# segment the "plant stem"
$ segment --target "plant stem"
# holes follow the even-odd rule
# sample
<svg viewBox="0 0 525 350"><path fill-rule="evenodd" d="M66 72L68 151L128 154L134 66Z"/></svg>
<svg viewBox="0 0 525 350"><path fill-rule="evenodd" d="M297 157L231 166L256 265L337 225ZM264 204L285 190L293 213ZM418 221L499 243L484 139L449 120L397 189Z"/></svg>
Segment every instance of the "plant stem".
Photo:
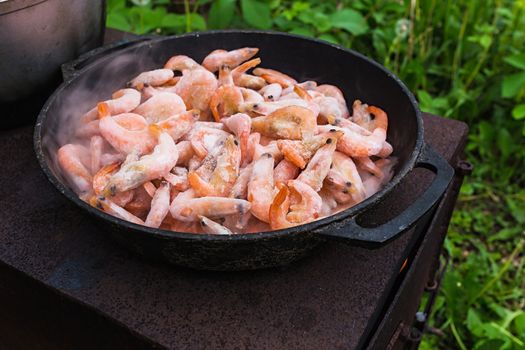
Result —
<svg viewBox="0 0 525 350"><path fill-rule="evenodd" d="M451 318L450 320L450 327L455 339L461 350L467 350L467 348L463 342L456 328L453 320Z"/></svg>
<svg viewBox="0 0 525 350"><path fill-rule="evenodd" d="M191 16L189 0L184 0L184 4L186 20L186 32L191 32L192 27L191 24Z"/></svg>
<svg viewBox="0 0 525 350"><path fill-rule="evenodd" d="M525 240L521 240L519 244L515 248L512 252L503 266L494 277L487 282L480 291L477 295L476 295L470 300L469 305L472 305L475 301L486 293L503 275L509 268L515 258L521 251L525 242Z"/></svg>

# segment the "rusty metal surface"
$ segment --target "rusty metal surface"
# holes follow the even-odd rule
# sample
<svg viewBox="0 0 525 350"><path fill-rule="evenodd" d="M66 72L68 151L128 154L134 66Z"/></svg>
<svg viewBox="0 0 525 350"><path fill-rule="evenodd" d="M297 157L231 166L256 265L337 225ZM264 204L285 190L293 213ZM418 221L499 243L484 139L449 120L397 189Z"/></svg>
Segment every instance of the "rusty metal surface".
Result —
<svg viewBox="0 0 525 350"><path fill-rule="evenodd" d="M436 271L437 263L452 213L463 179L463 174L457 172L455 177L432 219L425 235L415 251L409 257L408 267L398 281L399 285L385 306L385 310L380 320L377 331L367 345L367 349L404 349L408 341L408 337L397 334L399 330L399 324L412 325L423 293L429 282L436 284L431 275Z"/></svg>
<svg viewBox="0 0 525 350"><path fill-rule="evenodd" d="M392 284L413 240L414 232L410 231L383 248L371 250L334 243L327 244L314 251L312 255L286 268L236 273L197 272L140 259L116 245L71 203L57 193L41 172L32 150L32 129L24 128L0 134L0 161L3 167L0 183L0 262L39 282L65 298L103 316L108 321L161 346L172 348L285 348L289 349L354 348L370 328L370 322L382 307L381 303L391 291ZM447 159L451 159L465 137L466 126L459 122L425 115L425 139ZM424 173L409 178L401 187L397 197L386 203L382 210L401 209L412 201L428 183L431 177Z"/></svg>

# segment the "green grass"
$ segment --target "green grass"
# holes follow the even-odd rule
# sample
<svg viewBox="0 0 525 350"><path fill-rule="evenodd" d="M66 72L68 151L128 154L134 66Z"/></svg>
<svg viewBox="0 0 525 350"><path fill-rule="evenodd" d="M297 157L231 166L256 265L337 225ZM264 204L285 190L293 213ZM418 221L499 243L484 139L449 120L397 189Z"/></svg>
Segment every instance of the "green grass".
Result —
<svg viewBox="0 0 525 350"><path fill-rule="evenodd" d="M452 262L445 276L430 324L444 331L444 336L426 335L422 344L422 349L525 349L525 273L524 269L525 209L525 0L395 0L320 1L250 0L187 1L108 0L108 26L139 33L177 34L189 31L222 28L251 28L280 30L319 38L351 47L377 60L401 77L418 97L422 110L468 122L470 133L466 154L475 167L474 173L467 179L462 189L446 242L446 251Z"/></svg>

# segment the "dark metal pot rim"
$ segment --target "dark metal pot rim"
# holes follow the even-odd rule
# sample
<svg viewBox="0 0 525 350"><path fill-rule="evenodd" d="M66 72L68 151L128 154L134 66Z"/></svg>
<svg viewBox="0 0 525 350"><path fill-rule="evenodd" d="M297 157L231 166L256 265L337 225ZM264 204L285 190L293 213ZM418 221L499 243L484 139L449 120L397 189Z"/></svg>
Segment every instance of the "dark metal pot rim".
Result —
<svg viewBox="0 0 525 350"><path fill-rule="evenodd" d="M47 178L63 195L90 214L109 222L123 227L132 231L139 231L165 239L174 238L191 241L249 241L271 239L294 234L303 234L307 232L317 232L330 224L340 227L360 213L377 203L389 192L398 185L401 180L413 169L424 143L423 136L423 125L422 118L416 98L399 78L380 64L364 55L355 51L336 44L299 35L272 31L246 30L214 30L210 31L196 32L180 35L161 37L138 43L120 51L109 54L83 68L74 76L62 83L49 98L39 114L35 125L34 136L34 146L38 161ZM89 74L89 70L97 63L114 56L120 55L141 46L155 44L167 40L184 37L195 37L220 34L253 34L277 36L282 36L295 40L303 40L329 46L345 53L354 55L381 70L396 82L399 87L407 97L416 114L417 132L417 137L414 149L409 158L396 175L378 192L367 199L352 207L331 216L308 223L285 229L253 233L245 233L230 235L198 234L151 228L129 222L108 214L91 206L82 200L70 189L58 180L47 165L42 147L42 125L47 117L47 111L58 96L72 84L80 75Z"/></svg>

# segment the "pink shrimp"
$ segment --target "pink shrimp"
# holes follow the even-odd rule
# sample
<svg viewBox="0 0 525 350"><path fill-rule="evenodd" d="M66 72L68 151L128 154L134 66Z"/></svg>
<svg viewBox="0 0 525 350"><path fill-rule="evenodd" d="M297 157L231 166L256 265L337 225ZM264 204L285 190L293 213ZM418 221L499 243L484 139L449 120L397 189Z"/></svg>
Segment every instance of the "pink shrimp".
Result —
<svg viewBox="0 0 525 350"><path fill-rule="evenodd" d="M335 152L333 156L333 170L338 172L342 177L345 182L346 186L346 190L342 190L349 193L356 204L366 198L366 193L364 188L363 183L355 165L351 158L340 152Z"/></svg>
<svg viewBox="0 0 525 350"><path fill-rule="evenodd" d="M205 57L202 63L202 66L212 72L218 71L220 67L224 65L234 68L238 66L243 62L249 59L255 55L260 50L257 48L244 47L239 49L229 51L223 50L215 50L213 51Z"/></svg>
<svg viewBox="0 0 525 350"><path fill-rule="evenodd" d="M255 152L258 145L259 147L260 138L261 140L261 136L258 132L254 132L249 135L248 140L247 152L246 161L247 163L251 163L255 156Z"/></svg>
<svg viewBox="0 0 525 350"><path fill-rule="evenodd" d="M329 118L333 118L337 119L342 118L348 118L349 114L348 110L340 104L336 98L327 96L320 96L315 98L314 97L314 102L318 105L319 109L319 115L324 118L325 118L330 122Z"/></svg>
<svg viewBox="0 0 525 350"><path fill-rule="evenodd" d="M270 206L273 200L274 182L273 176L274 158L269 154L265 154L255 161L248 186L247 198L252 205L251 210L252 214L260 220L269 223L269 212Z"/></svg>
<svg viewBox="0 0 525 350"><path fill-rule="evenodd" d="M170 183L163 181L155 192L151 202L151 208L146 219L144 223L147 226L154 228L158 228L168 213L170 206Z"/></svg>
<svg viewBox="0 0 525 350"><path fill-rule="evenodd" d="M191 130L182 138L185 140L189 140L195 154L202 159L206 156L215 145L219 143L224 141L230 134L226 131L214 128L204 127L196 128Z"/></svg>
<svg viewBox="0 0 525 350"><path fill-rule="evenodd" d="M237 86L255 90L259 90L267 84L265 80L263 78L249 74L241 74L238 78L234 80L234 81Z"/></svg>
<svg viewBox="0 0 525 350"><path fill-rule="evenodd" d="M84 123L79 123L78 127L76 128L75 135L79 138L91 138L91 137L100 135L99 123L99 119Z"/></svg>
<svg viewBox="0 0 525 350"><path fill-rule="evenodd" d="M219 73L219 83L220 85L211 98L209 106L213 116L217 122L222 118L229 116L239 111L239 105L243 103L243 96L241 90L234 85L230 69L226 66L221 66Z"/></svg>
<svg viewBox="0 0 525 350"><path fill-rule="evenodd" d="M147 86L145 87L141 90L142 94L144 100L147 100L156 95L163 93L176 93L176 85L171 85L169 86L161 86L157 87ZM179 78L180 80L180 77L176 77Z"/></svg>
<svg viewBox="0 0 525 350"><path fill-rule="evenodd" d="M139 218L116 204L110 200L104 197L93 197L90 202L91 205L108 213L118 218L140 225L144 225L144 221Z"/></svg>
<svg viewBox="0 0 525 350"><path fill-rule="evenodd" d="M320 215L322 207L322 199L314 189L309 185L297 179L298 180L290 180L287 185L300 196L301 200L299 203L293 204L290 205L290 211L286 217L288 221L298 224L310 222L318 218Z"/></svg>
<svg viewBox="0 0 525 350"><path fill-rule="evenodd" d="M205 233L212 234L226 235L230 235L234 234L233 232L226 227L216 222L205 217L205 216L200 215L198 216L200 225L202 229Z"/></svg>
<svg viewBox="0 0 525 350"><path fill-rule="evenodd" d="M140 104L141 98L141 93L134 89L122 89L115 92L112 96L113 100L108 100L97 104L97 108L99 117L103 117L112 115L116 115L129 112L136 108Z"/></svg>
<svg viewBox="0 0 525 350"><path fill-rule="evenodd" d="M188 163L190 159L194 156L194 152L190 142L188 141L179 141L176 146L179 156L177 161L177 165L180 165L187 166Z"/></svg>
<svg viewBox="0 0 525 350"><path fill-rule="evenodd" d="M156 124L161 130L166 132L176 141L190 131L197 120L199 119L200 113L199 111L194 109L189 111L174 115Z"/></svg>
<svg viewBox="0 0 525 350"><path fill-rule="evenodd" d="M264 135L275 138L294 139L298 140L307 135L314 135L316 128L316 119L312 111L307 108L296 106L289 106L278 109L267 116L254 118L252 120L252 129Z"/></svg>
<svg viewBox="0 0 525 350"><path fill-rule="evenodd" d="M190 186L188 180L188 169L180 167L174 167L172 171L164 175L164 179L170 183L173 188L178 191L186 191Z"/></svg>
<svg viewBox="0 0 525 350"><path fill-rule="evenodd" d="M105 194L109 194L113 195L116 193L135 188L147 181L163 177L166 174L176 165L178 156L177 149L173 140L167 133L160 133L158 145L154 148L153 153L143 156L139 159L125 162L117 173L111 177L105 189Z"/></svg>
<svg viewBox="0 0 525 350"><path fill-rule="evenodd" d="M276 83L274 83L266 86L262 88L259 92L259 93L263 95L265 101L277 101L281 95L281 94L283 90L281 85Z"/></svg>
<svg viewBox="0 0 525 350"><path fill-rule="evenodd" d="M147 127L147 123L143 117L136 114L127 113L111 117L106 117L101 119L99 123L100 132L109 144L121 153L128 154L136 149L142 154L149 152L154 146L156 142L154 135L154 131ZM138 129L141 125L143 128Z"/></svg>
<svg viewBox="0 0 525 350"><path fill-rule="evenodd" d="M297 81L289 76L281 72L271 69L260 68L256 68L253 72L256 76L262 77L266 82L270 84L272 83L276 83L280 84L283 88L293 85L297 85Z"/></svg>
<svg viewBox="0 0 525 350"><path fill-rule="evenodd" d="M150 181L143 183L143 187L150 197L153 197L157 189L157 187Z"/></svg>
<svg viewBox="0 0 525 350"><path fill-rule="evenodd" d="M132 214L142 219L145 219L150 209L152 197L146 192L143 186L140 186L130 191L132 194L132 200L124 206L122 207ZM117 196L111 197L111 201L114 201L115 198L119 196L119 194L115 195Z"/></svg>
<svg viewBox="0 0 525 350"><path fill-rule="evenodd" d="M104 145L104 139L100 136L96 135L91 137L89 151L91 155L91 172L94 174L100 169L101 165L101 159L103 151Z"/></svg>
<svg viewBox="0 0 525 350"><path fill-rule="evenodd" d="M285 229L294 226L294 223L289 222L286 217L290 206L289 190L287 186L283 183L278 183L277 186L279 190L275 196L270 206L269 213L269 223L272 230Z"/></svg>
<svg viewBox="0 0 525 350"><path fill-rule="evenodd" d="M120 165L120 163L114 163L103 167L94 175L93 180L93 190L97 196L103 196L104 189L112 175L117 172ZM125 206L132 200L134 195L132 191L126 191L117 193L111 198L112 202L121 207Z"/></svg>
<svg viewBox="0 0 525 350"><path fill-rule="evenodd" d="M321 93L326 96L335 98L340 104L346 106L346 101L344 97L343 92L337 87L333 85L325 84L321 85L320 85L315 88L316 91Z"/></svg>
<svg viewBox="0 0 525 350"><path fill-rule="evenodd" d="M225 129L225 125L224 124L220 122L202 121L197 121L194 125L194 129L197 129L202 127L223 130Z"/></svg>
<svg viewBox="0 0 525 350"><path fill-rule="evenodd" d="M320 217L327 217L333 214L337 208L338 204L334 197L330 191L323 187L319 193L318 193L322 200L322 205L320 215Z"/></svg>
<svg viewBox="0 0 525 350"><path fill-rule="evenodd" d="M366 157L379 154L383 147L386 137L386 131L380 128L376 128L371 134L367 136L354 132L350 129L329 125L319 125L316 130L323 132L333 129L338 131L342 131L343 135L339 139L337 145L337 150L342 152L352 157Z"/></svg>
<svg viewBox="0 0 525 350"><path fill-rule="evenodd" d="M174 75L172 69L157 69L150 71L144 72L140 74L129 82L127 86L142 90L146 86L158 86L162 85L168 81L173 78Z"/></svg>
<svg viewBox="0 0 525 350"><path fill-rule="evenodd" d="M244 88L240 87L239 90L240 90L243 97L243 103L257 103L264 102L264 97L262 96L257 92L251 89Z"/></svg>
<svg viewBox="0 0 525 350"><path fill-rule="evenodd" d="M266 82L263 78L252 75L246 73L249 69L253 68L258 65L262 61L258 58L246 62L240 65L232 70L232 77L235 85L241 87L256 90L260 89L266 85Z"/></svg>
<svg viewBox="0 0 525 350"><path fill-rule="evenodd" d="M379 167L368 157L356 157L354 159L357 166L357 167L370 173L379 178L383 178L384 175Z"/></svg>
<svg viewBox="0 0 525 350"><path fill-rule="evenodd" d="M287 160L299 168L303 169L318 149L327 143L333 142L337 142L343 133L332 128L331 130L312 137L308 137L302 140L278 140L277 143L279 149Z"/></svg>
<svg viewBox="0 0 525 350"><path fill-rule="evenodd" d="M253 168L254 163L249 163L246 167L241 169L237 178L229 193L229 197L233 198L242 199L246 198L247 194L248 184L252 174Z"/></svg>
<svg viewBox="0 0 525 350"><path fill-rule="evenodd" d="M281 108L289 106L300 106L305 108L309 106L308 102L302 99L298 98L283 100L271 102L244 102L239 105L239 111L251 115L251 116L268 115L272 113Z"/></svg>
<svg viewBox="0 0 525 350"><path fill-rule="evenodd" d="M397 162L396 158L391 159L380 159L375 162L381 171L383 175L381 178L374 176L369 177L363 181L364 190L366 194L366 198L371 196L380 190L383 185L390 181L393 175L393 168Z"/></svg>
<svg viewBox="0 0 525 350"><path fill-rule="evenodd" d="M300 168L295 165L286 159L282 159L274 169L274 179L275 183L286 183L290 180L294 179L299 175Z"/></svg>
<svg viewBox="0 0 525 350"><path fill-rule="evenodd" d="M60 166L64 172L67 178L77 191L77 193L81 196L88 194L91 190L92 177L90 172L85 164L86 160L85 160L88 156L88 150L84 147L80 145L70 144L66 144L59 149L57 153L57 159Z"/></svg>
<svg viewBox="0 0 525 350"><path fill-rule="evenodd" d="M363 103L359 100L355 100L353 103L353 108L352 121L360 126L365 128L370 131L372 131L369 125L371 121L371 117L367 110L368 106L367 104L361 104Z"/></svg>
<svg viewBox="0 0 525 350"><path fill-rule="evenodd" d="M250 134L251 128L251 119L247 114L238 113L226 118L221 119L221 122L238 138L240 142L241 160L241 165L244 166L248 163L248 139Z"/></svg>
<svg viewBox="0 0 525 350"><path fill-rule="evenodd" d="M303 88L298 85L294 85L294 92L302 99L307 103L307 108L308 108L314 113L314 117L317 118L320 112L320 108L318 104L315 102L314 98L309 94L313 92L309 92Z"/></svg>
<svg viewBox="0 0 525 350"><path fill-rule="evenodd" d="M219 196L219 197L228 195L238 176L240 160L241 156L237 141L234 138L232 134L226 140L223 148L217 159L216 166L211 175L209 182L204 179L196 172L190 172L188 175L188 181L198 196Z"/></svg>
<svg viewBox="0 0 525 350"><path fill-rule="evenodd" d="M177 94L168 92L161 92L156 94L137 107L133 112L134 113L141 115L146 119L148 123L156 123L164 120L173 115L185 112L187 110L183 100Z"/></svg>
<svg viewBox="0 0 525 350"><path fill-rule="evenodd" d="M282 153L279 149L276 141L271 141L265 146L260 145L262 144L258 144L255 146L255 150L253 156L253 160L258 160L259 158L265 154L270 154L276 162L280 162L283 158L283 154Z"/></svg>
<svg viewBox="0 0 525 350"><path fill-rule="evenodd" d="M322 188L323 182L329 171L332 163L332 158L336 148L336 142L333 141L329 142L327 140L327 144L319 148L306 167L297 178L298 180L303 182L310 186L317 192Z"/></svg>
<svg viewBox="0 0 525 350"><path fill-rule="evenodd" d="M170 207L170 211L173 217L178 220L187 222L192 221L198 221L199 216L212 217L221 217L238 214L243 214L249 211L251 207L251 203L245 200L225 197L209 197L186 199L185 192L181 192L172 202Z"/></svg>
<svg viewBox="0 0 525 350"><path fill-rule="evenodd" d="M178 94L183 100L188 109L199 109L203 115L208 108L211 98L217 89L218 83L215 75L204 68L187 56L180 55L172 57L166 64L164 68L182 72L182 76L175 86L174 92Z"/></svg>

